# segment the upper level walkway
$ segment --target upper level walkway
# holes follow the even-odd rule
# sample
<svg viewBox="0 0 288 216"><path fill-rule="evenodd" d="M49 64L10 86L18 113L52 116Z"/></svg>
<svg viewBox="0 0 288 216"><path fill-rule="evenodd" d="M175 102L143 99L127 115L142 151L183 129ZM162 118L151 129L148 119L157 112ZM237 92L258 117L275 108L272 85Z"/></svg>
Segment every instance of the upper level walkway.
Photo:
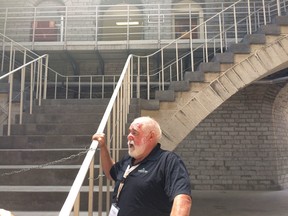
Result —
<svg viewBox="0 0 288 216"><path fill-rule="evenodd" d="M212 3L142 4L95 5L91 6L56 6L20 7L0 8L0 32L10 38L20 43L29 49L36 50L109 50L138 49L153 50L158 49L168 44L175 39L181 37L181 41L177 44L184 49L189 44L190 34L186 33L196 28L192 35L194 46L203 42L205 37L219 32L219 28L225 29L225 26L229 26L231 22L235 22L235 18L232 10L223 17L222 26L218 26L218 22L212 23L208 26L195 27L233 3L224 2ZM236 33L240 39L246 31L246 25L239 25L237 30L232 29L226 33L225 37L230 38L235 38ZM250 2L251 12L255 11L261 3ZM247 4L243 4L243 10L247 10ZM236 20L242 19L240 12ZM266 9L273 11L273 8Z"/></svg>

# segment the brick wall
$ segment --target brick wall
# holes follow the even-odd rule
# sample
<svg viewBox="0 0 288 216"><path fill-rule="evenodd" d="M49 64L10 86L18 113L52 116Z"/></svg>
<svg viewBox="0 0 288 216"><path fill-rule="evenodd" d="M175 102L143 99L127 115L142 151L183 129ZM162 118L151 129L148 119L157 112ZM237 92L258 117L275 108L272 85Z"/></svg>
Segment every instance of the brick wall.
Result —
<svg viewBox="0 0 288 216"><path fill-rule="evenodd" d="M288 175L288 138L287 134L288 122L288 95L287 86L284 88L278 85L253 85L244 89L232 97L211 114L190 133L175 150L184 160L189 172L194 189L210 189L215 190L219 189L250 190L278 189L287 187Z"/></svg>

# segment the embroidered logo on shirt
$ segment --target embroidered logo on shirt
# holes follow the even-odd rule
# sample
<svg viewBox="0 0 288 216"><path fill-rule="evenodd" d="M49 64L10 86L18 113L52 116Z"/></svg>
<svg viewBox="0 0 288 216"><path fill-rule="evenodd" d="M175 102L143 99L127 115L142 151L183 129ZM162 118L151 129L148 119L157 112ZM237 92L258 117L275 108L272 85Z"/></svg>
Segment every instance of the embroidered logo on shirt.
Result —
<svg viewBox="0 0 288 216"><path fill-rule="evenodd" d="M141 169L139 169L138 172L141 173L145 173L145 174L149 172L144 168Z"/></svg>

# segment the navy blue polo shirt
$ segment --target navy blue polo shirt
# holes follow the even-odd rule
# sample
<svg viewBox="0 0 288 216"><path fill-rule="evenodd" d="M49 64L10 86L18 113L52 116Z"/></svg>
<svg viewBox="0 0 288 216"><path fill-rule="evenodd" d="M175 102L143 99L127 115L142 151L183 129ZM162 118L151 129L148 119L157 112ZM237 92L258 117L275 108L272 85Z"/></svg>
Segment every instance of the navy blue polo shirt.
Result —
<svg viewBox="0 0 288 216"><path fill-rule="evenodd" d="M173 152L162 150L159 143L146 158L142 161L138 167L129 174L124 183L124 185L121 191L117 205L120 208L118 216L169 216L170 214L174 198L180 194L186 194L191 196L191 187L188 173L182 160ZM116 182L113 197L113 202L115 202L118 189L120 182L123 178L123 175L128 165L132 166L132 160L134 159L127 155L118 162L111 168L110 173L112 177Z"/></svg>

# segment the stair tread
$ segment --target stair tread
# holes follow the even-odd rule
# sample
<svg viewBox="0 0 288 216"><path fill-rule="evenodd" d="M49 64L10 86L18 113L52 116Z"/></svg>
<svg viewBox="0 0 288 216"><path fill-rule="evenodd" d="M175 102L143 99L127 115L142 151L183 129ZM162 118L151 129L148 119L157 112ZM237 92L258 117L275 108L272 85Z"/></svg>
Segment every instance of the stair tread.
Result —
<svg viewBox="0 0 288 216"><path fill-rule="evenodd" d="M59 212L53 211L13 211L14 214L18 216L58 216L59 214ZM78 215L82 216L86 216L89 214L86 212L82 211L78 213L80 214ZM99 214L97 212L93 212L93 216L98 216ZM102 216L106 216L107 215L106 212L102 212ZM74 215L73 211L70 215Z"/></svg>
<svg viewBox="0 0 288 216"><path fill-rule="evenodd" d="M38 169L78 169L82 166L80 164L78 165L53 165L45 166ZM0 165L0 169L4 170L5 169L20 169L31 168L35 167L35 169L39 166L35 165ZM97 165L94 165L95 168L99 168L101 166Z"/></svg>
<svg viewBox="0 0 288 216"><path fill-rule="evenodd" d="M67 186L59 186L55 185L51 186L42 186L44 185L38 186L23 186L11 185L13 186L7 185L1 185L0 187L0 191L3 192L69 192L71 188L71 185ZM88 192L89 190L89 186L82 186L81 189L82 192ZM94 192L99 191L99 186L94 186ZM101 190L105 191L107 190L107 186L103 186ZM110 186L110 190L112 191L113 190L112 186Z"/></svg>

